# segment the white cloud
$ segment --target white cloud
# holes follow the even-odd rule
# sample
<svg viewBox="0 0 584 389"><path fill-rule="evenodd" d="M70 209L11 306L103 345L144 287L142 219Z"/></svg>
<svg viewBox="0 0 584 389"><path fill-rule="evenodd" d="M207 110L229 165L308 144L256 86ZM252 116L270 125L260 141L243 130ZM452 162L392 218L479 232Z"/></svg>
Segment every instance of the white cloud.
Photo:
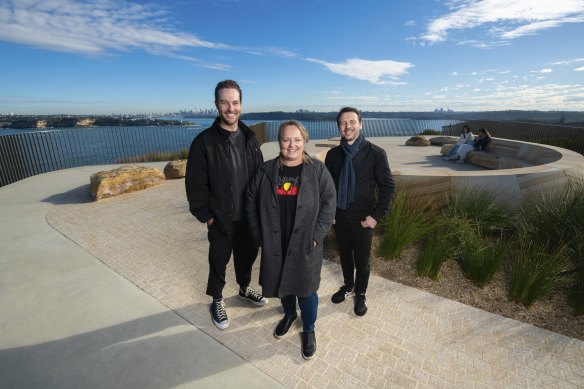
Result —
<svg viewBox="0 0 584 389"><path fill-rule="evenodd" d="M580 67L573 70L577 71L584 71L584 67Z"/></svg>
<svg viewBox="0 0 584 389"><path fill-rule="evenodd" d="M448 3L451 12L430 22L425 33L419 38L423 41L433 43L447 40L449 33L453 30L467 30L485 26L489 29L488 34L493 37L496 45L504 44L501 40L511 40L522 36L535 34L542 30L552 28L567 23L579 23L584 22L584 2L580 0L516 0L512 1L506 0L457 0ZM465 40L469 44L490 47L493 43L480 42L472 40Z"/></svg>
<svg viewBox="0 0 584 389"><path fill-rule="evenodd" d="M124 51L136 49L155 52L183 47L227 48L226 45L202 40L195 36L174 31L161 25L166 15L164 11L153 6L111 1L107 0L87 3L76 2L71 0L56 0L49 2L42 2L31 0L7 1L0 6L0 39L50 50L91 54L103 54L111 50Z"/></svg>
<svg viewBox="0 0 584 389"><path fill-rule="evenodd" d="M538 72L543 73L552 73L552 69L548 68L543 68L545 69L542 69Z"/></svg>
<svg viewBox="0 0 584 389"><path fill-rule="evenodd" d="M41 1L35 0L7 0L0 3L0 40L12 42L48 50L96 55L105 55L111 52L120 52L136 50L144 51L156 55L165 55L197 63L197 59L172 54L182 50L192 48L205 48L245 52L250 54L275 56L287 58L297 56L293 52L275 47L256 48L231 46L220 42L213 42L201 39L195 35L176 31L166 10L155 5L109 0L86 1L64 0ZM201 66L224 70L226 65L201 63L196 66Z"/></svg>
<svg viewBox="0 0 584 389"><path fill-rule="evenodd" d="M459 74L459 73L455 71L449 74L452 76L458 76Z"/></svg>
<svg viewBox="0 0 584 389"><path fill-rule="evenodd" d="M415 65L405 62L400 62L389 60L383 60L373 61L355 58L348 59L342 63L330 63L322 60L311 58L306 58L306 61L318 63L324 66L331 72L370 82L374 84L395 85L401 85L406 83L398 81L398 77L407 73L408 69Z"/></svg>
<svg viewBox="0 0 584 389"><path fill-rule="evenodd" d="M555 62L551 64L553 65L568 65L579 62L584 62L584 58L577 58L577 59L561 61Z"/></svg>

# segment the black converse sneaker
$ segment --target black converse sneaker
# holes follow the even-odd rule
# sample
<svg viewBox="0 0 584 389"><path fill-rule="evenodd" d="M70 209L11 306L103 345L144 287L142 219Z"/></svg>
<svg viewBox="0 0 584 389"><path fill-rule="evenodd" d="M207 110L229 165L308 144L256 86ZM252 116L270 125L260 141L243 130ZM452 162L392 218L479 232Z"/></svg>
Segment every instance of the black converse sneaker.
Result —
<svg viewBox="0 0 584 389"><path fill-rule="evenodd" d="M260 294L256 292L248 286L244 289L240 288L239 292L239 296L251 302L256 305L260 306L264 306L268 303L268 299L264 297Z"/></svg>
<svg viewBox="0 0 584 389"><path fill-rule="evenodd" d="M346 285L343 285L337 292L332 295L331 300L333 303L338 304L344 301L346 297L354 296L355 295L354 288L347 287Z"/></svg>
<svg viewBox="0 0 584 389"><path fill-rule="evenodd" d="M216 327L222 330L228 327L229 323L227 315L225 308L225 304L222 298L220 299L213 299L210 309L212 320Z"/></svg>

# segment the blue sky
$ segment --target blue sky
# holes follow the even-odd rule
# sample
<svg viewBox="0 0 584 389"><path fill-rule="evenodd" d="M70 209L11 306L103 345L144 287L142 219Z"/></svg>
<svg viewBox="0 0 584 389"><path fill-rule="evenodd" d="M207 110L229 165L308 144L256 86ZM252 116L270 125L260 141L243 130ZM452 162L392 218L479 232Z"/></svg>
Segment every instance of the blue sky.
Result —
<svg viewBox="0 0 584 389"><path fill-rule="evenodd" d="M236 79L243 88L243 112L311 110L333 112L346 105L374 111L428 111L442 107L459 111L523 109L584 111L584 0L411 0L402 2L381 0L277 0L147 1L0 0L0 113L33 114L69 113L76 114L174 112L183 109L212 109L214 84L223 79Z"/></svg>

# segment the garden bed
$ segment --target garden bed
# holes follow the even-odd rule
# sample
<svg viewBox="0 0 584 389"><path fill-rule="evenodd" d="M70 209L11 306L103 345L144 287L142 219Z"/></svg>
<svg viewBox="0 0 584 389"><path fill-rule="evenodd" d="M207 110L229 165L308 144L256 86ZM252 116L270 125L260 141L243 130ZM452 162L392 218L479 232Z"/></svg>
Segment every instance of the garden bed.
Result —
<svg viewBox="0 0 584 389"><path fill-rule="evenodd" d="M408 246L396 259L387 260L376 255L377 249L380 237L376 236L373 245L371 265L373 273L383 278L419 289L452 300L509 318L523 322L577 339L584 340L584 316L574 316L574 310L568 302L567 282L552 290L538 300L528 309L521 305L507 300L508 282L510 271L509 266L504 262L501 267L495 274L491 282L481 289L463 275L462 269L457 261L451 260L443 264L438 281L434 281L429 278L418 276L414 265L420 251L416 244ZM339 263L338 253L334 239L334 233L330 232L325 242L325 258ZM373 289L368 293L376 293Z"/></svg>

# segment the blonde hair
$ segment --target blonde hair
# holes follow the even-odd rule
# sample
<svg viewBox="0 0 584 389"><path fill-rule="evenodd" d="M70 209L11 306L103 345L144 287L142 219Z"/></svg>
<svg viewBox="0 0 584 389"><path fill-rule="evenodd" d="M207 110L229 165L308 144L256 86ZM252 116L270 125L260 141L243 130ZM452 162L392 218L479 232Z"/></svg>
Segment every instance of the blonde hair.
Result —
<svg viewBox="0 0 584 389"><path fill-rule="evenodd" d="M297 127L302 137L305 144L309 141L309 134L307 129L299 122L295 120L289 120L281 123L278 130L278 141L280 141L283 130L288 126L292 126ZM303 161L305 163L312 163L310 156L304 150ZM279 159L279 165L281 162L281 156Z"/></svg>

